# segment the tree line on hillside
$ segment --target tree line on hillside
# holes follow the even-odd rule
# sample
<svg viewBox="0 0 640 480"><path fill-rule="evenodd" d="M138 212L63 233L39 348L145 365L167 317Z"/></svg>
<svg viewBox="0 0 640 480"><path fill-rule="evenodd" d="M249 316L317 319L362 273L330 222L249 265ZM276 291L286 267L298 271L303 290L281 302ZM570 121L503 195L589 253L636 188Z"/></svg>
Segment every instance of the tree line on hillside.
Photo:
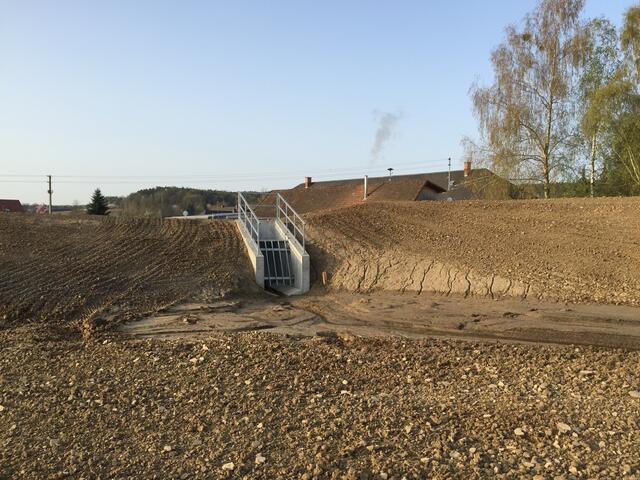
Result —
<svg viewBox="0 0 640 480"><path fill-rule="evenodd" d="M85 213L93 215L110 215L136 217L152 217L161 218L182 215L185 210L191 215L204 213L224 207L234 207L237 202L237 193L228 191L173 187L157 187L140 190L125 197L103 195L99 188L95 189L89 202L85 206L76 201L71 205L53 205L54 212ZM250 191L242 193L250 204L257 204L264 193ZM24 204L26 208L32 211L36 210L37 204Z"/></svg>
<svg viewBox="0 0 640 480"><path fill-rule="evenodd" d="M470 90L474 111L479 123L479 140L463 139L468 160L487 166L503 177L508 178L522 191L528 188L540 191L541 196L620 195L638 195L640 189L640 5L631 6L624 16L622 28L618 29L605 17L583 19L584 0L541 0L533 11L527 14L519 26L507 26L505 40L490 54L495 80L491 86L473 85Z"/></svg>
<svg viewBox="0 0 640 480"><path fill-rule="evenodd" d="M222 207L234 207L237 202L237 193L218 190L210 190L176 187L156 187L154 188L140 190L125 197L115 202L120 214L124 216L141 217L164 217L181 215L185 210L190 215L199 214ZM243 192L250 204L257 202L261 194L257 192Z"/></svg>

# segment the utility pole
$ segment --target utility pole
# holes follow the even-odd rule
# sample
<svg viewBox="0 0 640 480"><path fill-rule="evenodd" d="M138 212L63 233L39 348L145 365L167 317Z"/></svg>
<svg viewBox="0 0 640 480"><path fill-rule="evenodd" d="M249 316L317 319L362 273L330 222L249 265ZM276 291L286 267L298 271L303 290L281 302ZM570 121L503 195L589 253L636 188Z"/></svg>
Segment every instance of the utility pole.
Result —
<svg viewBox="0 0 640 480"><path fill-rule="evenodd" d="M451 187L451 159L449 156L448 161L448 176L447 191L449 191Z"/></svg>
<svg viewBox="0 0 640 480"><path fill-rule="evenodd" d="M51 175L47 175L48 179L48 189L47 193L49 194L49 202L48 213L52 215L52 192L53 194L52 187L52 177Z"/></svg>

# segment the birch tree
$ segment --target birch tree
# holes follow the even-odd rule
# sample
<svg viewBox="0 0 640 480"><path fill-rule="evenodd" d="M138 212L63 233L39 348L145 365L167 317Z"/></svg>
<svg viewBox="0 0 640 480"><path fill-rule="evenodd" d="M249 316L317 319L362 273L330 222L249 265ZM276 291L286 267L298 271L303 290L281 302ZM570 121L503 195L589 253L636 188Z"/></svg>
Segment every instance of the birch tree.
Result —
<svg viewBox="0 0 640 480"><path fill-rule="evenodd" d="M590 196L594 197L596 171L602 140L607 130L605 126L609 113L598 106L602 103L601 89L610 82L619 70L621 66L620 52L618 46L618 37L615 26L608 20L604 18L597 18L589 22L586 27L588 46L584 63L579 80L579 99L581 107L581 130L588 144L590 173L589 179L590 187Z"/></svg>
<svg viewBox="0 0 640 480"><path fill-rule="evenodd" d="M615 192L625 194L636 194L640 192L640 141L640 95L636 93L637 85L626 69L622 68L616 74L609 83L600 88L595 94L587 115L597 117L607 132L609 152L608 171L608 176L617 180Z"/></svg>
<svg viewBox="0 0 640 480"><path fill-rule="evenodd" d="M492 52L491 61L494 72L494 84L488 87L473 86L470 91L475 113L479 121L480 135L489 152L492 165L496 172L509 177L523 178L542 183L545 198L550 197L550 180L561 174L572 160L571 152L575 145L575 132L576 110L571 100L576 78L576 69L583 61L588 44L586 34L580 20L584 0L541 0L535 9L524 18L521 28L510 26L506 28L506 39Z"/></svg>
<svg viewBox="0 0 640 480"><path fill-rule="evenodd" d="M628 9L625 14L624 23L621 34L621 45L623 49L627 54L630 62L635 69L636 75L640 76L640 5L636 5Z"/></svg>
<svg viewBox="0 0 640 480"><path fill-rule="evenodd" d="M583 121L588 130L601 132L606 135L608 152L605 165L607 179L611 187L609 193L616 194L640 194L640 140L640 93L639 89L640 69L640 6L633 6L626 12L620 38L623 57L614 74L590 94L588 106Z"/></svg>

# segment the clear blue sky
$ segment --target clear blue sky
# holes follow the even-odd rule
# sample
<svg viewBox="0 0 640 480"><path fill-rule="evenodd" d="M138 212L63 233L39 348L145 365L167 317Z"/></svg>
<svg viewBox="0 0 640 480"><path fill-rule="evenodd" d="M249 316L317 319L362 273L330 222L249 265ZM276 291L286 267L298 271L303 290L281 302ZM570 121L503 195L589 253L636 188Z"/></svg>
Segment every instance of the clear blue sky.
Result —
<svg viewBox="0 0 640 480"><path fill-rule="evenodd" d="M230 189L268 189L295 185L306 174L321 178L375 174L395 165L397 174L445 169L447 156L460 168L460 138L477 132L467 92L473 81L491 82L490 50L502 40L505 25L519 21L536 2L504 0L414 1L130 1L0 0L0 175L54 175L54 203L86 202L94 188L100 187L106 195L126 194L139 188L165 184ZM45 183L19 183L15 180L44 181L44 177L0 177L0 198L18 198L24 202L45 202ZM373 164L370 154L377 126L374 111L402 114L378 161ZM631 0L587 0L586 16L605 14L617 24ZM119 178L55 178L62 175L123 177Z"/></svg>

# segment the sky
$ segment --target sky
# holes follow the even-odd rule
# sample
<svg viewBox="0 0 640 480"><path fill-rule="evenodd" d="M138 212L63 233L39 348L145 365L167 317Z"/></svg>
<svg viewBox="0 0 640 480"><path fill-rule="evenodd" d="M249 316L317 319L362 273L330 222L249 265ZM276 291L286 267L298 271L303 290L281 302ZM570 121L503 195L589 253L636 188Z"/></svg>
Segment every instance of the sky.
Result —
<svg viewBox="0 0 640 480"><path fill-rule="evenodd" d="M505 25L516 23L536 5L534 0L442 0L193 1L0 0L0 198L18 198L24 203L47 202L45 175L53 176L54 204L86 203L95 187L107 195L124 195L142 188L165 185L233 190L265 190L295 186L307 175L317 180L385 174L389 166L396 174L446 170L449 157L453 168L462 168L461 137L477 133L468 92L472 82L491 83L490 51L503 39ZM587 0L585 16L605 15L618 24L631 0Z"/></svg>

